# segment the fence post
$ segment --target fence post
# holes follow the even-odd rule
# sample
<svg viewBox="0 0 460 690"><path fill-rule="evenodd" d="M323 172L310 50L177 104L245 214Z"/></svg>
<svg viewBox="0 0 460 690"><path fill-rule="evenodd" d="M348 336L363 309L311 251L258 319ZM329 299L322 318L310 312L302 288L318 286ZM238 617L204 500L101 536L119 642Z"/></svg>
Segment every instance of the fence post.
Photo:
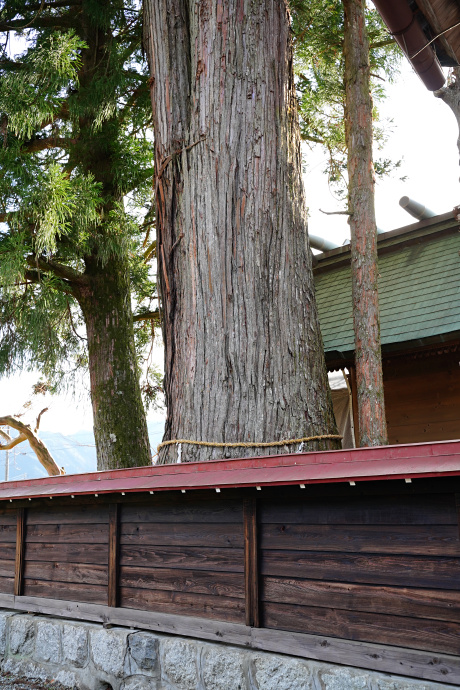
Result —
<svg viewBox="0 0 460 690"><path fill-rule="evenodd" d="M108 607L117 607L119 603L119 525L120 507L118 503L109 504L109 540L108 563Z"/></svg>
<svg viewBox="0 0 460 690"><path fill-rule="evenodd" d="M23 592L24 568L25 535L26 517L26 508L19 508L17 511L16 547L15 566L14 591L14 596L22 596Z"/></svg>
<svg viewBox="0 0 460 690"><path fill-rule="evenodd" d="M258 590L257 523L257 505L256 498L246 498L243 502L244 538L244 562L245 584L245 601L246 625L252 627L259 627L259 595Z"/></svg>

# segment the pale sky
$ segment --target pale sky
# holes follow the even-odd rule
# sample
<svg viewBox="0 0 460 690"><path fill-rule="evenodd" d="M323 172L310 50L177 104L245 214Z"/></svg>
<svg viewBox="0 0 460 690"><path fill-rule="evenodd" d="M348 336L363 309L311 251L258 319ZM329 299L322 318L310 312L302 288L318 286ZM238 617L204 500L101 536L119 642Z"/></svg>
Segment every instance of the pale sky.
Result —
<svg viewBox="0 0 460 690"><path fill-rule="evenodd" d="M458 154L457 145L458 128L453 114L445 104L427 91L415 73L404 61L398 83L389 87L387 101L380 109L383 116L393 119L393 132L385 149L380 155L393 159L403 158L403 164L394 178L387 178L378 185L376 192L376 208L377 224L384 230L391 230L415 222L398 204L400 197L407 195L423 203L437 213L445 213L460 203ZM322 172L324 157L319 153L306 151L308 166L304 179L307 201L310 211L310 231L341 244L350 235L345 216L325 216L318 210L334 211L343 209L343 204L337 203L328 188L326 176ZM39 397L36 406L41 408L49 404L51 410L43 416L41 429L69 434L92 427L91 409L88 400L75 401L69 396L51 399ZM12 379L0 379L0 415L16 413L30 395L31 386L39 380L39 375L26 373ZM155 359L161 366L164 359L159 347ZM160 419L163 414L153 411L148 419ZM408 179L404 183L397 178L405 175Z"/></svg>

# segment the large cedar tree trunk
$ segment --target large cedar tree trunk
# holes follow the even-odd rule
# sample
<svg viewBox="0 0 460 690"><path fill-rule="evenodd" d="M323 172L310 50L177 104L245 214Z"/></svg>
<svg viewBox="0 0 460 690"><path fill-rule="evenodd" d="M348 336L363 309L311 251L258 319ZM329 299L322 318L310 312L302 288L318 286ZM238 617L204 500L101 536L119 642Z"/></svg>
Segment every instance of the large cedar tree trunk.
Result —
<svg viewBox="0 0 460 690"><path fill-rule="evenodd" d="M165 388L167 407L165 439L191 439L203 441L273 441L335 432L315 300L301 174L301 165L288 12L285 0L200 0L145 0L145 44L151 67L151 88L155 135L158 230L158 266L161 290L165 346ZM182 461L284 452L299 448L229 449L182 446ZM162 449L160 463L177 461L177 445ZM332 447L329 441L309 445L310 449Z"/></svg>
<svg viewBox="0 0 460 690"><path fill-rule="evenodd" d="M387 443L381 352L378 283L377 234L374 203L374 173L372 151L372 101L370 90L369 48L365 20L365 0L343 0L345 19L344 32L346 127L346 139L348 152L349 203L351 239L352 286L359 430L359 446L383 445Z"/></svg>

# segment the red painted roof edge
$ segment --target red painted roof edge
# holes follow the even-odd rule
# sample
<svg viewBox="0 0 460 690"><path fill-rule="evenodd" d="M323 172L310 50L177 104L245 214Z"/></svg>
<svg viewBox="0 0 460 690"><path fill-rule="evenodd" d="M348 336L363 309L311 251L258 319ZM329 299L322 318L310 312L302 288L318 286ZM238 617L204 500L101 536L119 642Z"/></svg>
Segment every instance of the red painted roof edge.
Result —
<svg viewBox="0 0 460 690"><path fill-rule="evenodd" d="M193 489L267 486L335 482L460 475L460 440L440 442L291 454L241 459L134 468L63 476L5 482L0 482L0 500L45 496L59 496L101 493Z"/></svg>

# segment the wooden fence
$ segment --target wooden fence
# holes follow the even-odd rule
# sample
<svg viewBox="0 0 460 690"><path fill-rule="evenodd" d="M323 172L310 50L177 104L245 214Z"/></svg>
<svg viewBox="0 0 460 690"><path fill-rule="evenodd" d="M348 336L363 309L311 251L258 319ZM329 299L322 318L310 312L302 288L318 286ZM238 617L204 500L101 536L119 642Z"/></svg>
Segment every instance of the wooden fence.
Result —
<svg viewBox="0 0 460 690"><path fill-rule="evenodd" d="M21 500L0 503L0 605L19 609L131 625L245 645L460 684L460 586L459 477L415 479L411 484L398 480L332 484L229 489L216 494L215 490L144 492Z"/></svg>

